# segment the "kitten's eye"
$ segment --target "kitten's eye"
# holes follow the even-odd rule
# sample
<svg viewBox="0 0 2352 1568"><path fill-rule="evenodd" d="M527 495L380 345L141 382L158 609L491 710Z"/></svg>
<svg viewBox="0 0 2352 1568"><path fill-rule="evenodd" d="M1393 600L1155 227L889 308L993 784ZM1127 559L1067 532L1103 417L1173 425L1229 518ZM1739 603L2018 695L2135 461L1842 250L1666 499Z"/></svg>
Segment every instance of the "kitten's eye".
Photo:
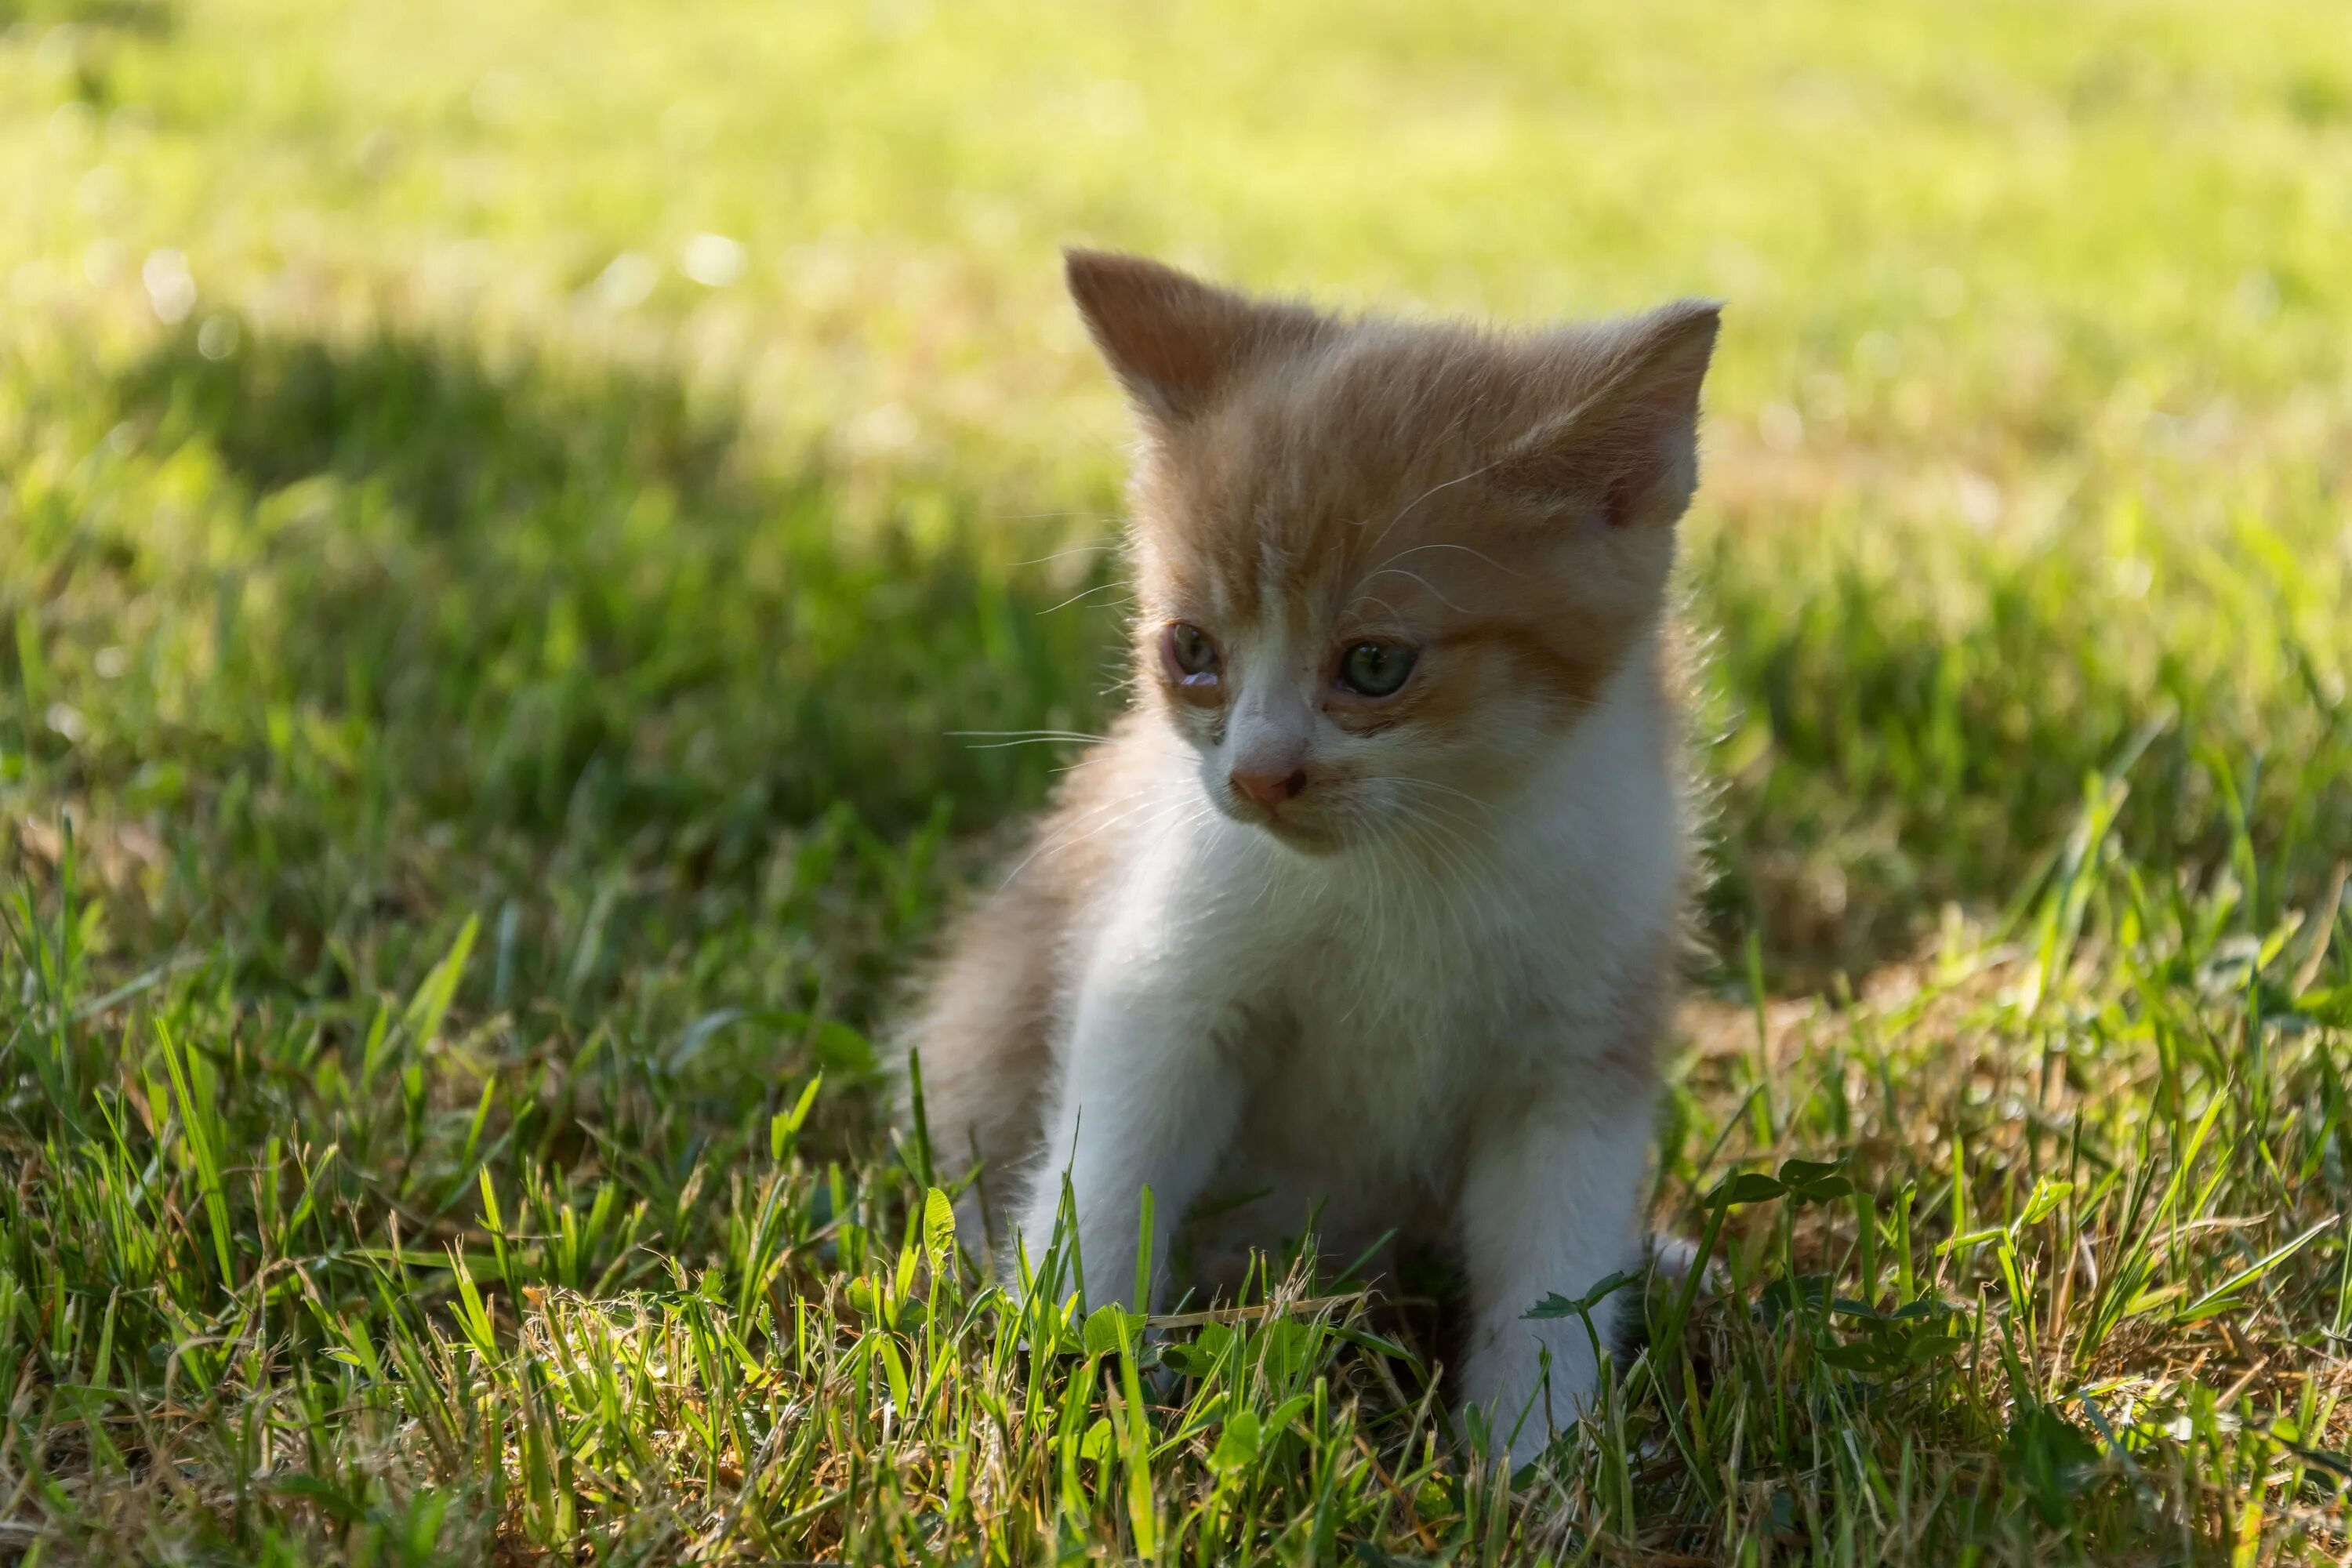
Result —
<svg viewBox="0 0 2352 1568"><path fill-rule="evenodd" d="M1221 666L1221 656L1209 636L1197 626L1181 621L1171 623L1165 631L1161 645L1163 659L1171 679L1181 685L1197 687L1215 685Z"/></svg>
<svg viewBox="0 0 2352 1568"><path fill-rule="evenodd" d="M1416 664L1418 650L1402 644L1367 640L1350 647L1342 657L1338 673L1338 682L1343 689L1367 697L1379 698L1392 695L1402 687Z"/></svg>

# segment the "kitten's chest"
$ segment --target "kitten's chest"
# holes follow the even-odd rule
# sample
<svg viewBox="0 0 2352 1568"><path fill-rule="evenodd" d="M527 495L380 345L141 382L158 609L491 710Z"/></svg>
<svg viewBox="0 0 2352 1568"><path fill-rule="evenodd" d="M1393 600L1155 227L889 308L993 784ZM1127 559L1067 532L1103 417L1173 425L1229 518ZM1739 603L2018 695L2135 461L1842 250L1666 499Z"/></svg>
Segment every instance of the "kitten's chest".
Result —
<svg viewBox="0 0 2352 1568"><path fill-rule="evenodd" d="M1573 1066L1580 1016L1599 1008L1616 985L1628 929L1657 923L1644 899L1614 896L1556 847L1538 839L1490 856L1470 875L1456 864L1382 863L1341 868L1272 907L1258 942L1282 1035L1263 1042L1264 1094L1290 1120L1318 1133L1350 1128L1360 1140L1398 1154L1412 1144L1454 1138L1486 1107L1528 1091L1539 1079Z"/></svg>
<svg viewBox="0 0 2352 1568"><path fill-rule="evenodd" d="M1312 1211L1328 1243L1346 1251L1394 1226L1414 1234L1449 1210L1465 1148L1486 1112L1527 1070L1500 1020L1515 987L1491 951L1473 952L1458 936L1423 930L1381 933L1350 921L1281 964L1280 1002L1243 1047L1252 1056L1253 1085L1242 1125L1215 1184L1221 1191L1264 1194L1241 1219L1296 1226Z"/></svg>
<svg viewBox="0 0 2352 1568"><path fill-rule="evenodd" d="M1402 1157L1413 1144L1445 1141L1491 1095L1525 1073L1524 1039L1513 1022L1541 1006L1540 994L1554 980L1529 922L1500 913L1518 901L1494 885L1461 889L1405 882L1392 874L1371 888L1337 887L1316 912L1275 943L1284 957L1272 969L1282 1037L1265 1041L1264 1097L1309 1138L1345 1131L1354 1143Z"/></svg>

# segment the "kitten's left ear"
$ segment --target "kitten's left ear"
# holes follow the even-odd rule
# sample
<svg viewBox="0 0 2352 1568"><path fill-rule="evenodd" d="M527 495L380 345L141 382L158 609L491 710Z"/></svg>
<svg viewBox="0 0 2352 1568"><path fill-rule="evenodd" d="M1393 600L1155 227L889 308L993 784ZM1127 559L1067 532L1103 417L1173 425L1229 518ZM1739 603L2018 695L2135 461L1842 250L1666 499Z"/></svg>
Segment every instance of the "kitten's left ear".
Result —
<svg viewBox="0 0 2352 1568"><path fill-rule="evenodd" d="M1514 443L1492 472L1506 489L1590 514L1613 529L1672 524L1685 510L1696 488L1698 396L1719 330L1720 302L1692 299L1673 303L1604 331L1600 340L1580 336L1562 346L1578 392L1572 406Z"/></svg>
<svg viewBox="0 0 2352 1568"><path fill-rule="evenodd" d="M1073 249L1065 251L1067 287L1101 353L1143 415L1164 428L1181 424L1205 411L1241 372L1267 354L1307 348L1332 329L1330 321L1303 307L1258 301L1144 258L1109 252Z"/></svg>

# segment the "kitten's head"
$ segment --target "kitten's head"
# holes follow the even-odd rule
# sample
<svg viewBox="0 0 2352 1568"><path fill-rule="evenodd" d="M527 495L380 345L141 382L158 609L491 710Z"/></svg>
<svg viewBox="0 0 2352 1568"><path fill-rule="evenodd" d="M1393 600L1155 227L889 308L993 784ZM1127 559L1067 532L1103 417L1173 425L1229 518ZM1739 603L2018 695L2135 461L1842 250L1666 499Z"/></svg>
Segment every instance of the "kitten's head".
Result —
<svg viewBox="0 0 2352 1568"><path fill-rule="evenodd" d="M1132 482L1139 683L1198 752L1205 793L1222 809L1304 851L1329 850L1493 798L1527 775L1572 729L1663 615L1677 522L1695 488L1697 396L1718 328L1716 305L1687 300L1623 321L1504 337L1460 326L1340 321L1298 306L1253 300L1142 258L1079 250L1067 256L1068 285L1097 343L1138 408L1146 440Z"/></svg>

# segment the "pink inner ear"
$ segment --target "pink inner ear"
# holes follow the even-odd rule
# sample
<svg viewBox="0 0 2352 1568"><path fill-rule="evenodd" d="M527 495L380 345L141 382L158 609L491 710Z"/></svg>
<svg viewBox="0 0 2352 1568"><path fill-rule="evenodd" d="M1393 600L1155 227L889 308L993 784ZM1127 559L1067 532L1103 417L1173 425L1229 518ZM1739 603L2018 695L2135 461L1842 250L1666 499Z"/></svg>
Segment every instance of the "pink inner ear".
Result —
<svg viewBox="0 0 2352 1568"><path fill-rule="evenodd" d="M1696 436L1699 395L1717 334L1717 312L1710 303L1688 302L1663 309L1620 329L1626 339L1607 354L1580 404L1555 423L1528 436L1496 468L1496 480L1509 489L1569 508L1591 507L1608 526L1623 527L1654 518L1671 522L1686 505L1696 480Z"/></svg>
<svg viewBox="0 0 2352 1568"><path fill-rule="evenodd" d="M1612 528L1622 527L1632 521L1646 497L1654 487L1655 474L1632 470L1622 476L1609 488L1601 506L1602 521Z"/></svg>

